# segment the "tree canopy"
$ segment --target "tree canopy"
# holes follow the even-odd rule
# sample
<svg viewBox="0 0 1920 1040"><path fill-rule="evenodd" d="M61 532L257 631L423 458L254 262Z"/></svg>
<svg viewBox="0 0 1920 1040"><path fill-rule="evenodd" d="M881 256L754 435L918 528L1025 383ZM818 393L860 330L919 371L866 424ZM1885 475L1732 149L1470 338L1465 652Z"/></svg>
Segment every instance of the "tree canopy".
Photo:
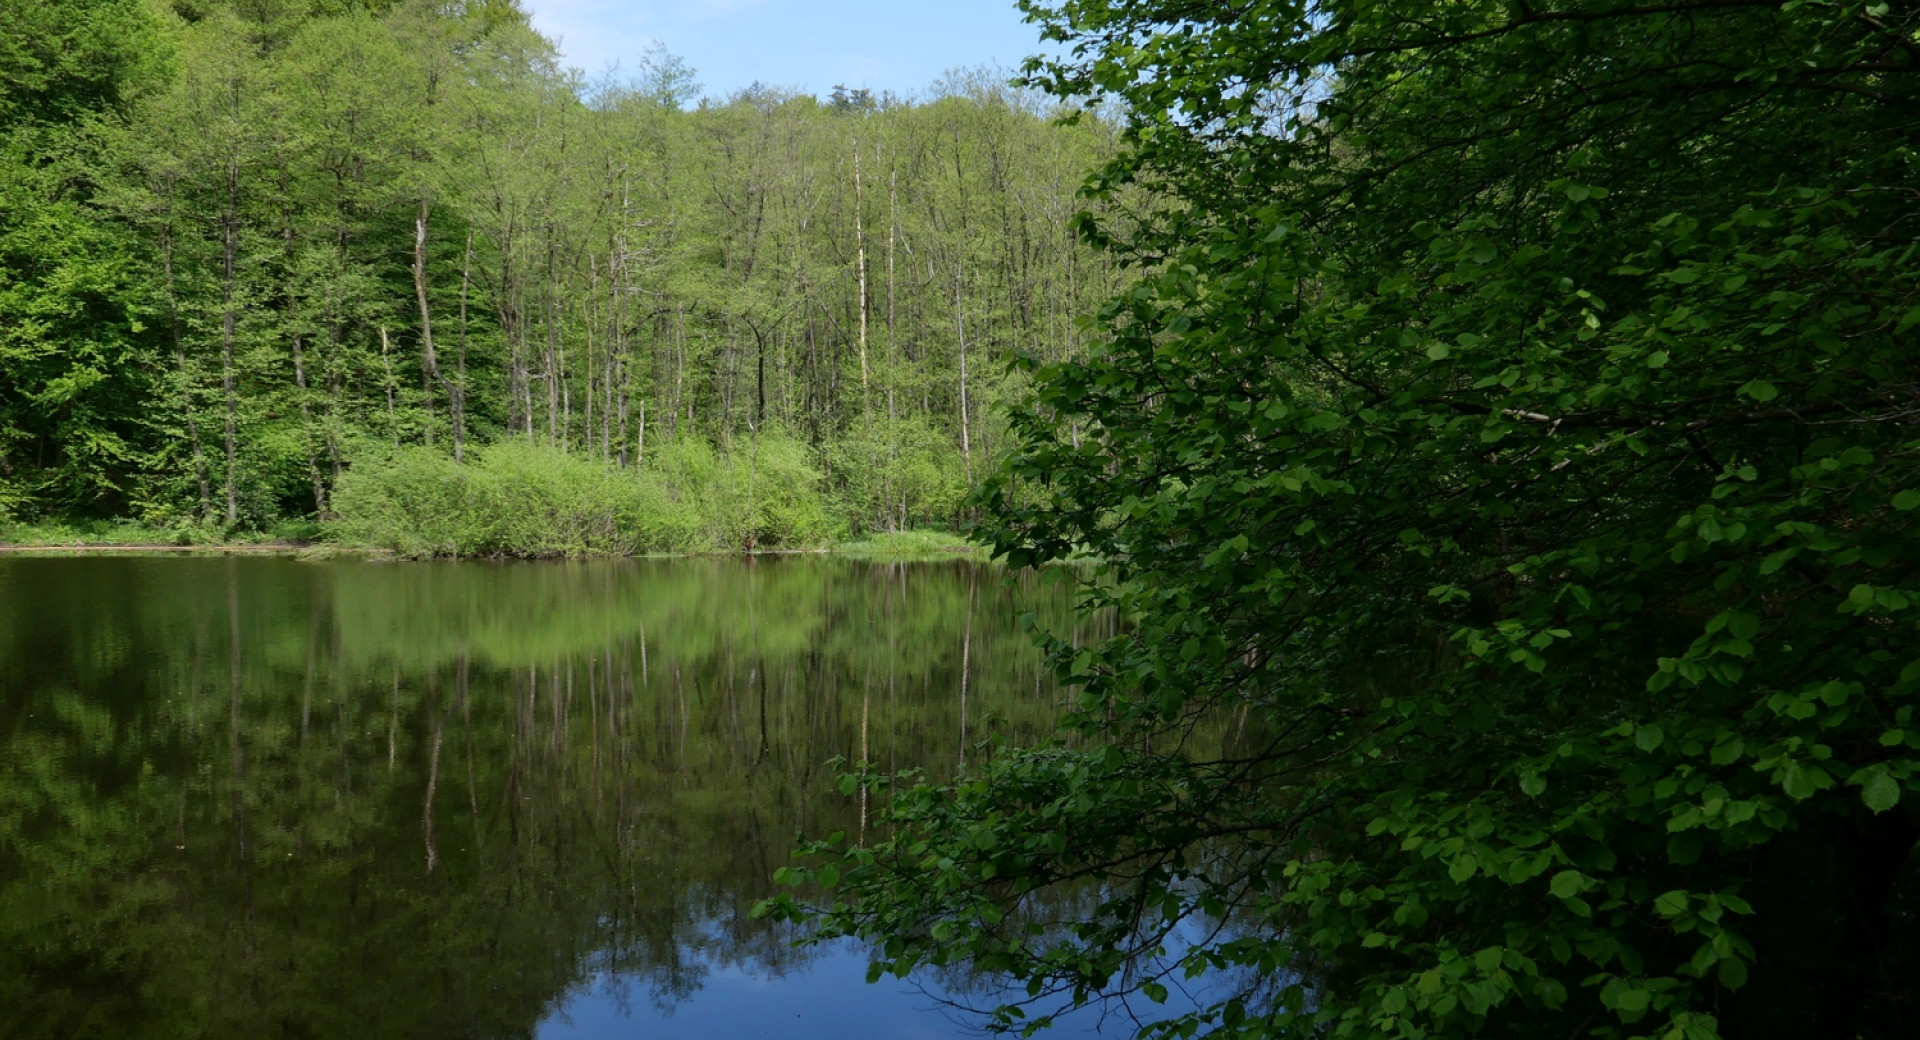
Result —
<svg viewBox="0 0 1920 1040"><path fill-rule="evenodd" d="M1079 687L1064 726L1091 742L1002 752L953 785L894 784L893 838L860 846L814 843L788 881L838 886L823 926L881 940L877 971L970 960L1085 1000L1131 992L1145 1008L1195 977L1215 997L1204 1011L1150 1024L1149 1035L1275 1037L1894 1037L1915 1028L1920 670L1916 347L1920 12L1903 4L1721 0L1257 0L1230 6L1162 0L1027 0L1023 6L1066 56L1029 64L1028 79L1066 97L1113 98L1128 113L1121 152L1088 182L1092 201L1135 190L1155 204L1082 217L1083 232L1143 276L1099 311L1090 358L1027 363L1036 391L1015 418L1022 446L982 494L996 551L1021 564L1093 557L1086 596L1129 617L1128 633L1092 646L1048 638L1058 674ZM1036 894L1087 875L1108 876L1105 901L1084 919L1028 912ZM1200 741L1196 728L1225 716L1236 740ZM1010 1005L1001 1025L1036 1026Z"/></svg>
<svg viewBox="0 0 1920 1040"><path fill-rule="evenodd" d="M952 73L912 99L841 86L824 98L765 86L705 97L687 64L657 48L595 79L566 68L514 0L112 0L26 0L0 11L0 485L0 521L119 515L185 531L264 530L287 518L331 519L336 488L355 467L393 472L393 455L464 456L503 440L529 441L627 475L666 460L676 442L718 453L724 471L756 471L761 440L807 463L790 488L844 531L953 523L969 485L1011 445L997 405L1023 391L999 361L1017 347L1063 357L1079 350L1072 317L1116 290L1121 273L1070 233L1082 171L1112 152L1113 126L1097 118L1056 126L1048 97L989 72Z"/></svg>

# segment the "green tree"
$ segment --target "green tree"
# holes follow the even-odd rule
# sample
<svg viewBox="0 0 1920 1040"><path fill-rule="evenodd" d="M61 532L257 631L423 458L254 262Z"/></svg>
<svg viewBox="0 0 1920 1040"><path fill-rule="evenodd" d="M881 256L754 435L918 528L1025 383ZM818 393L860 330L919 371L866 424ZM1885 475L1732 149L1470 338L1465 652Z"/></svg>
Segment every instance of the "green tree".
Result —
<svg viewBox="0 0 1920 1040"><path fill-rule="evenodd" d="M84 514L125 511L139 492L135 479L148 462L156 434L140 406L154 391L154 310L144 242L98 204L110 178L107 145L114 120L152 83L167 48L141 3L80 3L57 0L25 0L0 11L0 515L44 511Z"/></svg>
<svg viewBox="0 0 1920 1040"><path fill-rule="evenodd" d="M842 886L824 926L882 940L876 971L967 960L1082 999L1128 990L1155 1001L1195 974L1219 978L1210 1007L1150 1029L1159 1036L1900 1037L1915 1021L1920 658L1916 438L1913 114L1920 99L1920 16L1907 4L1585 0L1258 0L1229 9L1167 0L1033 0L1022 5L1069 54L1029 73L1061 96L1110 98L1125 107L1124 150L1089 183L1094 200L1145 188L1158 203L1082 227L1148 276L1099 312L1100 345L1086 361L1029 364L1037 391L1018 419L1022 447L986 495L996 550L1021 564L1092 555L1102 566L1087 596L1134 619L1131 632L1095 647L1050 642L1059 674L1081 687L1066 728L1098 743L1004 754L951 788L908 787L893 805L898 837L865 847L808 846L832 865L789 875ZM1038 894L1088 874L1110 878L1098 909L1052 928L1021 912ZM1245 720L1246 744L1216 752L1188 736L1221 715Z"/></svg>

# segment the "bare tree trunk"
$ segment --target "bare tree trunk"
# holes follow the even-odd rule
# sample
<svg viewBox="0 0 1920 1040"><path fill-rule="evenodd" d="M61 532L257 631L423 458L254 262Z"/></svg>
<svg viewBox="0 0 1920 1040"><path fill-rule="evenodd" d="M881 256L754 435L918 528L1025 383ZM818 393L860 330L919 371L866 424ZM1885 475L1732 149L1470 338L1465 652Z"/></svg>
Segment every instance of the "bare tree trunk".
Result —
<svg viewBox="0 0 1920 1040"><path fill-rule="evenodd" d="M869 386L869 372L867 348L868 332L868 303L867 268L862 207L863 201L859 144L856 138L854 144L854 172L855 204L854 219L856 236L858 280L858 353L861 372L864 409Z"/></svg>
<svg viewBox="0 0 1920 1040"><path fill-rule="evenodd" d="M460 427L464 406L461 387L443 377L440 369L433 337L428 291L426 252L430 207L428 198L423 193L418 203L414 249L413 275L421 326L421 345L427 379L445 388L449 398L449 409L457 461L461 458L462 452ZM463 268L462 329L462 357L464 361L465 316L465 272ZM431 440L432 417L429 411L427 428L429 444Z"/></svg>
<svg viewBox="0 0 1920 1040"><path fill-rule="evenodd" d="M970 410L968 393L967 348L964 321L964 307L959 263L955 264L955 314L958 343L959 410L962 451L969 485L973 484L973 464L970 442Z"/></svg>
<svg viewBox="0 0 1920 1040"><path fill-rule="evenodd" d="M887 391L889 419L895 419L895 384L897 379L893 369L896 360L895 341L895 244L899 236L897 214L897 170L891 170L889 181L889 236L887 246L887 366L888 370Z"/></svg>
<svg viewBox="0 0 1920 1040"><path fill-rule="evenodd" d="M390 434L394 447L398 448L400 444L399 432L397 422L396 382L392 365L389 338L387 329L383 324L379 329L381 344L386 402L389 419Z"/></svg>
<svg viewBox="0 0 1920 1040"><path fill-rule="evenodd" d="M224 436L225 470L224 480L226 525L230 527L236 526L238 517L236 471L237 443L237 403L235 365L236 313L235 292L238 227L237 199L239 171L237 158L228 163L226 207L223 216L222 239L223 256L222 265L222 381L225 416Z"/></svg>
<svg viewBox="0 0 1920 1040"><path fill-rule="evenodd" d="M887 317L886 392L888 412L888 464L883 474L882 514L891 529L897 531L905 527L904 500L900 503L898 522L893 500L893 476L898 464L898 431L895 388L897 381L895 341L895 249L898 236L897 197L897 169L891 169L889 179L889 220L887 250Z"/></svg>
<svg viewBox="0 0 1920 1040"><path fill-rule="evenodd" d="M625 285L630 257L627 233L631 219L630 179L623 171L620 233L615 238L616 257L610 260L610 299L609 319L612 326L609 393L617 392L617 436L619 446L616 453L616 464L623 469L628 463L628 419L633 366L628 338L629 322L629 296ZM610 408L616 405L610 398Z"/></svg>

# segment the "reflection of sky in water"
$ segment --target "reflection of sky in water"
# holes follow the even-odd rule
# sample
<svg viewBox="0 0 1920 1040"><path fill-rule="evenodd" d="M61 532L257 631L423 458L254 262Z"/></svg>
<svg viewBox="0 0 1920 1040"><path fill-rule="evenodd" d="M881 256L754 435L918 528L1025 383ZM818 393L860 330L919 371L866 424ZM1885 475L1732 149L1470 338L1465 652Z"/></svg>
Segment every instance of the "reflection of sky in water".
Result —
<svg viewBox="0 0 1920 1040"><path fill-rule="evenodd" d="M599 1040L617 1038L725 1040L768 1037L833 1040L851 1037L898 1038L902 1040L955 1040L978 1035L978 1031L951 1019L911 982L888 979L869 986L864 980L866 959L858 947L844 944L830 950L816 950L810 963L779 976L737 965L709 966L700 990L665 1011L647 999L646 981L603 975L571 994L537 1027L538 1040Z"/></svg>
<svg viewBox="0 0 1920 1040"><path fill-rule="evenodd" d="M983 1035L964 1013L940 1007L937 997L912 980L885 978L874 984L865 983L867 959L862 946L845 941L809 951L809 963L777 975L738 965L707 965L700 990L664 1011L647 998L647 982L604 974L572 993L537 1027L538 1040L613 1040L619 1038L726 1040L773 1037L795 1040L846 1040L849 1036L895 1040L959 1040ZM1132 1037L1132 1022L1111 1016L1101 1029L1098 1009L1088 1008L1041 1035L1076 1037Z"/></svg>
<svg viewBox="0 0 1920 1040"><path fill-rule="evenodd" d="M765 1037L829 1040L864 1037L892 1040L959 1040L984 1036L984 1016L950 1006L959 1002L977 1008L998 996L1017 1000L1025 991L998 990L976 978L969 994L949 997L933 979L884 977L871 985L864 980L868 961L864 945L849 939L804 949L804 961L780 971L745 963L722 963L695 949L684 949L689 975L699 980L693 992L674 1000L656 1000L651 979L614 972L600 972L590 982L567 993L537 1027L537 1040L677 1040L748 1040ZM1139 1026L1122 1006L1091 1006L1066 1014L1039 1037L1133 1038ZM1149 1005L1136 995L1144 1019L1167 1017L1195 1008L1200 991L1177 972L1162 980L1172 992L1166 1005ZM1168 939L1173 957L1207 931L1193 921L1183 921ZM1063 998L1028 1005L1029 1017L1063 1009Z"/></svg>

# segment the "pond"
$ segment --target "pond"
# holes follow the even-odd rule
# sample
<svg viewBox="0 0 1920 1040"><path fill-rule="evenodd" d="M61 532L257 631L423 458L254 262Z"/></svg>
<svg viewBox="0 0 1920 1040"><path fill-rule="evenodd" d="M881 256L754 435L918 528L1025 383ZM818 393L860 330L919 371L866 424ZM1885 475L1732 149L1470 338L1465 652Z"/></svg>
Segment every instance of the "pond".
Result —
<svg viewBox="0 0 1920 1040"><path fill-rule="evenodd" d="M837 792L830 760L839 756L951 776L989 735L1026 742L1046 735L1060 698L1017 618L1027 611L1061 634L1076 631L1070 587L963 561L905 565L820 557L539 564L310 562L281 558L31 557L0 561L0 1037L583 1037L956 1037L976 1035L980 1020L948 1005L990 997L994 981L957 975L865 985L865 950L853 945L795 948L793 929L749 917L799 833L878 833L877 808ZM1130 1036L1132 1023L1095 1014L1067 1020L1057 1034Z"/></svg>

